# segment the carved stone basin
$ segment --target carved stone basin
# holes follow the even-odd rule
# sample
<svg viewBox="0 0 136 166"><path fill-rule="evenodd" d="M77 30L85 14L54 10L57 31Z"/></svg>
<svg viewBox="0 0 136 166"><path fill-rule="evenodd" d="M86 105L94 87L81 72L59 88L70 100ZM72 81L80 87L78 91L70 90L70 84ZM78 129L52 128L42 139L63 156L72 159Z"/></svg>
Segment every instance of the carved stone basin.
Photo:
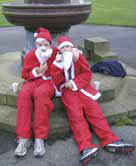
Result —
<svg viewBox="0 0 136 166"><path fill-rule="evenodd" d="M23 4L23 2L15 2L3 3L3 13L7 19L7 20L13 24L20 26L24 26L28 31L34 32L37 28L42 26L47 28L52 32L63 32L67 31L70 27L72 25L78 24L87 19L88 15L90 14L91 4L90 0L86 2L86 0L35 0L25 0Z"/></svg>

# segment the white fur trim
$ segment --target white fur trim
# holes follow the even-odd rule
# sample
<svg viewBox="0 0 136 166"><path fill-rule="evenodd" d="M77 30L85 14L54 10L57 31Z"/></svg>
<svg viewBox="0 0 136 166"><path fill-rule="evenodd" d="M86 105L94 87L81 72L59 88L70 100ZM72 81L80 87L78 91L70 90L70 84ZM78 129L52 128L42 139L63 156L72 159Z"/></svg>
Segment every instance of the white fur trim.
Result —
<svg viewBox="0 0 136 166"><path fill-rule="evenodd" d="M37 71L38 67L35 67L32 71L33 76L36 78L42 76L42 74L37 74L36 69Z"/></svg>
<svg viewBox="0 0 136 166"><path fill-rule="evenodd" d="M72 86L73 86L72 91L77 91L78 89L74 81L72 80L68 80L71 82Z"/></svg>
<svg viewBox="0 0 136 166"><path fill-rule="evenodd" d="M45 80L51 80L51 77L42 76L42 79Z"/></svg>
<svg viewBox="0 0 136 166"><path fill-rule="evenodd" d="M36 38L38 34L36 31L34 34L34 38Z"/></svg>
<svg viewBox="0 0 136 166"><path fill-rule="evenodd" d="M68 71L64 68L64 73L66 81L69 81L69 75Z"/></svg>
<svg viewBox="0 0 136 166"><path fill-rule="evenodd" d="M60 85L60 90L63 90L61 89L65 87L65 83L64 83Z"/></svg>
<svg viewBox="0 0 136 166"><path fill-rule="evenodd" d="M52 63L59 68L62 69L64 68L63 62L59 62L55 61Z"/></svg>
<svg viewBox="0 0 136 166"><path fill-rule="evenodd" d="M71 72L71 76L73 80L75 78L74 67L74 63L72 61Z"/></svg>
<svg viewBox="0 0 136 166"><path fill-rule="evenodd" d="M73 44L72 43L68 41L65 41L63 42L56 48L60 49L65 46L67 45L73 47Z"/></svg>
<svg viewBox="0 0 136 166"><path fill-rule="evenodd" d="M35 42L37 43L40 42L45 41L49 41L43 38L37 38Z"/></svg>
<svg viewBox="0 0 136 166"><path fill-rule="evenodd" d="M89 93L83 89L80 89L80 92L94 100L96 100L102 95L98 92L95 94L97 95L93 95Z"/></svg>

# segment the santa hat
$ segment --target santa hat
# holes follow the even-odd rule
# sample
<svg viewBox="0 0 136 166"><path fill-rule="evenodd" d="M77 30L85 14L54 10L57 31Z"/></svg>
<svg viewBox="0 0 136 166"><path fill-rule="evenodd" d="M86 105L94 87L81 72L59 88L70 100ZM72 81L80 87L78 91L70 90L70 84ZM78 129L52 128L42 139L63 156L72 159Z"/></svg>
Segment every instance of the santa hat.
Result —
<svg viewBox="0 0 136 166"><path fill-rule="evenodd" d="M42 28L38 28L36 32L34 34L35 39L36 37L36 42L39 42L45 40L49 41L51 44L52 38L52 37L49 31L47 30L49 29Z"/></svg>
<svg viewBox="0 0 136 166"><path fill-rule="evenodd" d="M58 47L56 48L60 49L65 46L69 46L73 47L74 45L72 43L70 38L66 36L61 36L59 37L57 43L58 41Z"/></svg>

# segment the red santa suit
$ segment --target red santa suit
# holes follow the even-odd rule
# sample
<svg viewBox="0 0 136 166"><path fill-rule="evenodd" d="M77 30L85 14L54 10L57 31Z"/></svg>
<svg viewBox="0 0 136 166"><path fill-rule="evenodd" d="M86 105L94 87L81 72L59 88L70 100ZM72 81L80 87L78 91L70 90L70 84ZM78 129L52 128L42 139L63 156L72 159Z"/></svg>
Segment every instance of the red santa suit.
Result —
<svg viewBox="0 0 136 166"><path fill-rule="evenodd" d="M54 61L51 68L51 76L53 81L56 86L62 93L62 100L66 108L66 110L71 129L72 129L73 134L76 141L79 146L80 151L91 147L95 147L96 145L91 143L91 137L90 132L87 121L88 120L95 132L99 138L100 142L103 147L108 144L113 142L119 140L119 139L111 130L107 122L97 101L96 100L100 97L100 93L89 83L92 79L92 72L90 71L90 67L88 63L83 55L80 55L80 57L78 61L72 63L71 67L70 67L69 71L64 68L64 63L62 62ZM72 90L64 87L65 84L69 79L73 86Z"/></svg>
<svg viewBox="0 0 136 166"><path fill-rule="evenodd" d="M43 62L43 58L42 58L36 54L36 50L34 49L27 54L24 60L24 64L22 70L22 77L25 81L20 91L18 96L17 107L18 110L17 115L17 126L16 128L17 138L21 138L30 139L32 136L32 131L33 133L35 138L38 138L47 139L50 125L49 124L49 116L53 108L53 104L51 100L55 93L55 90L52 83L51 82L50 71L50 67L55 57L57 49L53 47L52 51L52 55L46 61L48 68L45 73L44 75L37 74L36 72L36 68L40 66Z"/></svg>

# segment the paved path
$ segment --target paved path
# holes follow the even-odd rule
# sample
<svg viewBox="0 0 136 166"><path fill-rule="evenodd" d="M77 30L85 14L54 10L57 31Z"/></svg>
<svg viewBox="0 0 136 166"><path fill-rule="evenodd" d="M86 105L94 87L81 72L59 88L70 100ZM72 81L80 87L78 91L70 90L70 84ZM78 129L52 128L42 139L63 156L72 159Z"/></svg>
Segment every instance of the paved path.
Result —
<svg viewBox="0 0 136 166"><path fill-rule="evenodd" d="M136 59L135 61L136 55L136 28L126 27L103 26L85 25L75 25L77 26L72 26L72 27L69 34L72 38L74 42L76 45L83 44L84 39L88 37L100 36L110 40L112 45L112 50L117 53L118 53L125 63L129 64L131 66L136 68ZM0 28L0 53L2 53L10 51L18 51L23 50L23 49L25 42L25 33L23 27L13 27L11 28Z"/></svg>
<svg viewBox="0 0 136 166"><path fill-rule="evenodd" d="M63 141L58 141L56 142L52 145L47 145L46 148L46 154L43 158L39 159L35 159L33 155L33 148L30 149L27 156L21 159L18 159L14 157L14 151L15 145L14 138L16 138L12 135L1 132L0 135L1 148L0 149L0 166L52 166L81 166L81 165L78 160L79 160L79 156L77 147L75 143L71 137L70 139ZM125 155L114 154L106 152L100 147L100 150L98 156L93 160L89 162L88 166L135 166L136 164L136 153L134 152L133 154ZM127 141L136 145L136 127L131 127L126 126L122 127L114 127L112 128L115 133L119 136L123 138ZM93 142L98 144L98 142L97 138L93 135Z"/></svg>

